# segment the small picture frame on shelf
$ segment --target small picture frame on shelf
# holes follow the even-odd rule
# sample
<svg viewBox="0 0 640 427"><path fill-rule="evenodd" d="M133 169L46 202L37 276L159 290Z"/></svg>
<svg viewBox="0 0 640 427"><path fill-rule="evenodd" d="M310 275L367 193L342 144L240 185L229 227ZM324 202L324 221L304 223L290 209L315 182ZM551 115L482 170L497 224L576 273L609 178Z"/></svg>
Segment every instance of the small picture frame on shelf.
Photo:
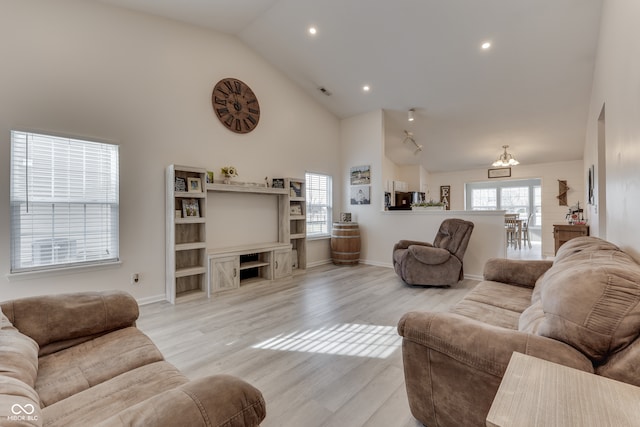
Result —
<svg viewBox="0 0 640 427"><path fill-rule="evenodd" d="M206 176L206 183L209 184L213 184L214 182L214 172L210 171L207 171Z"/></svg>
<svg viewBox="0 0 640 427"><path fill-rule="evenodd" d="M175 177L175 180L174 191L179 192L187 192L186 181L184 178L180 177Z"/></svg>
<svg viewBox="0 0 640 427"><path fill-rule="evenodd" d="M184 199L182 202L182 210L184 218L196 218L200 217L199 207L199 203L198 199Z"/></svg>
<svg viewBox="0 0 640 427"><path fill-rule="evenodd" d="M352 220L352 214L349 212L342 212L340 215L340 221L343 222L351 222Z"/></svg>
<svg viewBox="0 0 640 427"><path fill-rule="evenodd" d="M187 192L196 192L201 193L202 191L202 183L200 178L194 177L188 177L187 180L188 188Z"/></svg>
<svg viewBox="0 0 640 427"><path fill-rule="evenodd" d="M300 197L303 195L301 194L302 190L301 183L299 182L291 181L290 184L290 195L293 197Z"/></svg>
<svg viewBox="0 0 640 427"><path fill-rule="evenodd" d="M290 205L290 215L302 215L302 208L300 204L299 203L295 203L295 204Z"/></svg>
<svg viewBox="0 0 640 427"><path fill-rule="evenodd" d="M272 188L279 188L284 189L284 179L278 178L273 178L272 181Z"/></svg>

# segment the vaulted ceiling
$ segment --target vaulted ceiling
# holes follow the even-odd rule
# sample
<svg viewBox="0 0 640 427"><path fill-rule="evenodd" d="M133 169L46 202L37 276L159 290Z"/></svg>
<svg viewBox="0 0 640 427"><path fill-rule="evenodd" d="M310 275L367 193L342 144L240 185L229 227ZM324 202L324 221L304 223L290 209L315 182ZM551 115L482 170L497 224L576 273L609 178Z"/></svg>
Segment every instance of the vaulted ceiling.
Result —
<svg viewBox="0 0 640 427"><path fill-rule="evenodd" d="M523 165L582 158L598 35L602 0L227 0L88 0L119 6L205 27L236 36L281 71L340 119L378 109L385 110L387 156L397 164L422 164L429 172L486 168L501 152L501 146L507 144ZM413 132L416 142L425 148L415 156L414 147L404 144L404 130ZM407 122L408 109L415 109L415 121ZM307 31L312 26L318 30L314 36ZM480 47L485 42L492 43L488 50ZM328 96L318 88L325 88Z"/></svg>

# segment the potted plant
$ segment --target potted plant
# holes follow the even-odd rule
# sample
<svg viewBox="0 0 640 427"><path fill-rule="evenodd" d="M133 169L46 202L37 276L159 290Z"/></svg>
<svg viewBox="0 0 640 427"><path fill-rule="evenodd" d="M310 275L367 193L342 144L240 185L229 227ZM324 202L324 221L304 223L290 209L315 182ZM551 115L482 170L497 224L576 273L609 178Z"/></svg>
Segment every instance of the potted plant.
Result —
<svg viewBox="0 0 640 427"><path fill-rule="evenodd" d="M222 181L226 184L230 184L230 178L232 178L238 176L237 169L233 166L226 166L221 168L221 173L222 173L224 177L224 181Z"/></svg>
<svg viewBox="0 0 640 427"><path fill-rule="evenodd" d="M412 210L444 210L445 205L441 202L432 200L433 199L431 199L417 203L413 203L411 204Z"/></svg>

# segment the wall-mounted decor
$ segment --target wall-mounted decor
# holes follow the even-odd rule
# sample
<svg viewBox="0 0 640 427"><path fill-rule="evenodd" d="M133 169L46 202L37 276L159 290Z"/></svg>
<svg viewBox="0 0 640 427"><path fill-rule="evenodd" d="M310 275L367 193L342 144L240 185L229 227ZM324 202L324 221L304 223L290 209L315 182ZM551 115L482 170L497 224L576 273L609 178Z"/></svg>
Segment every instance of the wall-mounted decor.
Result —
<svg viewBox="0 0 640 427"><path fill-rule="evenodd" d="M246 84L238 79L230 78L224 78L215 85L212 95L212 102L213 108L219 120L226 128L235 133L244 134L252 131L258 124L260 117L260 108L257 98L251 88Z"/></svg>
<svg viewBox="0 0 640 427"><path fill-rule="evenodd" d="M511 168L509 167L502 167L500 168L488 169L488 178L498 178L511 177Z"/></svg>
<svg viewBox="0 0 640 427"><path fill-rule="evenodd" d="M558 180L559 184L559 193L557 197L559 201L559 206L567 206L567 193L570 188L568 187L567 182L566 180Z"/></svg>
<svg viewBox="0 0 640 427"><path fill-rule="evenodd" d="M595 177L595 167L592 163L588 171L588 204L590 205L594 205L595 203L594 197Z"/></svg>
<svg viewBox="0 0 640 427"><path fill-rule="evenodd" d="M448 185L446 186L440 186L440 202L444 204L444 209L446 210L450 210L450 186Z"/></svg>
<svg viewBox="0 0 640 427"><path fill-rule="evenodd" d="M371 183L371 174L370 165L366 165L360 166L351 167L350 172L350 185L363 185Z"/></svg>
<svg viewBox="0 0 640 427"><path fill-rule="evenodd" d="M350 192L350 201L351 205L370 205L370 186L352 186Z"/></svg>

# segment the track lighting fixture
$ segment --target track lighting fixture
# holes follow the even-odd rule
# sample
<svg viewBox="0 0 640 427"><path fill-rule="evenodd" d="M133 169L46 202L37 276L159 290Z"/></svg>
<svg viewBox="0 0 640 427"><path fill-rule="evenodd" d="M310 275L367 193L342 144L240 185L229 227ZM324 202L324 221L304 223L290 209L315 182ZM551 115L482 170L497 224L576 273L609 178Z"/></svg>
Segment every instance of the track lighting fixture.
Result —
<svg viewBox="0 0 640 427"><path fill-rule="evenodd" d="M417 143L413 137L413 133L405 130L404 129L405 137L403 141L403 144L407 142L411 142L415 147L416 148L413 154L416 155L422 151L423 150L423 146L422 145Z"/></svg>

